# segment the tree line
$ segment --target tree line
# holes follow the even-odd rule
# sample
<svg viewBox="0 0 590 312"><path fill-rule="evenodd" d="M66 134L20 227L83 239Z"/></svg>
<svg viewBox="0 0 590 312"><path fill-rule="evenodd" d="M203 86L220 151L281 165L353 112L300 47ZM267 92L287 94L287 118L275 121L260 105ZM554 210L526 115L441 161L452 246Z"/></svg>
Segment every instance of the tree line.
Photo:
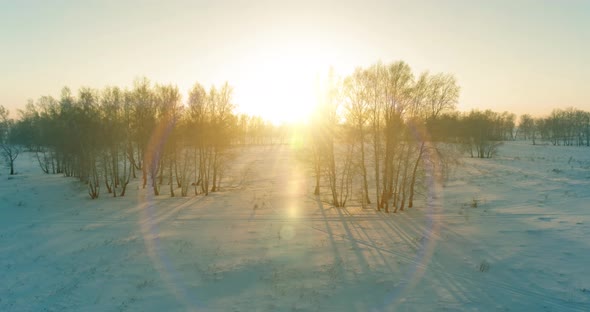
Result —
<svg viewBox="0 0 590 312"><path fill-rule="evenodd" d="M531 140L534 145L540 141L547 142L554 145L573 146L590 146L590 112L588 112L574 108L568 108L564 110L560 109L553 110L549 116L535 118L528 114L525 114L520 117L520 124L519 131L525 140Z"/></svg>
<svg viewBox="0 0 590 312"><path fill-rule="evenodd" d="M187 100L183 105L178 87L172 85L152 84L146 77L135 81L132 88L108 87L101 90L89 88L80 88L75 96L67 86L62 90L59 98L44 96L35 101L31 101L20 111L18 120L8 119L8 111L0 106L0 128L2 153L11 168L9 173L14 174L14 161L22 149L30 150L45 174L62 174L68 177L75 177L87 185L89 196L95 198L105 192L114 196L124 196L131 178L140 178L142 187L152 189L155 195L160 195L162 187L168 186L170 195L174 197L180 188L180 196L187 196L191 192L195 194L206 194L219 190L231 154L230 149L231 144L259 144L282 141L286 135L283 129L272 125L259 117L236 113L232 98L233 88L227 83L207 89L197 82L190 91Z"/></svg>
<svg viewBox="0 0 590 312"><path fill-rule="evenodd" d="M576 109L554 110L549 116L534 118L525 113L516 124L516 115L508 112L481 111L459 112L455 109L461 88L451 74L423 72L416 76L408 64L400 61L388 64L377 63L365 68L358 68L346 77L338 77L331 71L320 87L320 98L307 127L306 156L314 182L314 194L327 196L330 203L341 208L352 200L367 206L374 203L378 210L397 212L413 206L416 195L424 193L428 179L441 172L453 161L448 146L460 147L471 157L492 158L503 141L521 139L560 145L590 146L590 113ZM259 117L236 113L232 98L232 89L228 83L207 89L198 83L194 84L184 104L177 86L151 83L146 77L135 81L132 88L109 87L102 89L80 88L75 96L66 86L58 98L44 96L35 101L30 101L15 120L9 118L7 110L0 105L0 153L11 173L15 173L14 162L23 149L31 151L43 172L77 178L88 186L89 197L94 198L105 192L114 196L124 196L131 178L140 178L141 188L149 187L157 196L166 185L171 195L206 194L219 190L225 171L232 157L232 146L240 144L272 144L288 142L291 129L286 126L275 126Z"/></svg>
<svg viewBox="0 0 590 312"><path fill-rule="evenodd" d="M478 110L463 113L455 112L447 112L443 114L438 118L430 121L427 127L434 141L454 143L461 147L464 151L472 157L483 158L490 158L496 155L498 147L505 141L516 139L517 132L516 119L516 114L505 112L500 113L489 110L482 111Z"/></svg>

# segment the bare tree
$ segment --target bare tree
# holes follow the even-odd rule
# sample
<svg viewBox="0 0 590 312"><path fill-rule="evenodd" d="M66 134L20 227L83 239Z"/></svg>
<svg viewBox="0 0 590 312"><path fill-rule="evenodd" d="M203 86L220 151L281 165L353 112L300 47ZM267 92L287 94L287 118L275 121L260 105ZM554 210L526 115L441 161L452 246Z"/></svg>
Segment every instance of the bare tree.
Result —
<svg viewBox="0 0 590 312"><path fill-rule="evenodd" d="M427 136L427 125L437 121L440 115L446 111L454 110L458 100L460 88L457 84L453 76L440 74L432 77L426 71L418 79L412 89L411 96L411 117L408 121L412 131L415 142L419 145L412 170L409 191L408 207L413 207L414 197L418 170L424 155L428 149L433 149L432 154L442 154L431 137ZM441 76L446 78L440 78Z"/></svg>
<svg viewBox="0 0 590 312"><path fill-rule="evenodd" d="M153 142L160 147L159 156L159 166L160 171L159 182L161 185L164 177L164 169L167 168L169 189L171 198L175 196L174 189L174 166L176 162L177 152L177 131L175 131L176 123L180 117L181 111L180 102L181 98L177 87L170 85L156 85L156 104L158 108L158 122L159 126L158 137L158 142Z"/></svg>
<svg viewBox="0 0 590 312"><path fill-rule="evenodd" d="M414 77L409 66L404 62L397 62L386 66L386 74L384 78L385 84L383 89L384 95L384 124L385 147L383 161L382 186L383 185L381 200L378 204L385 209L385 212L389 212L389 201L393 196L394 203L397 203L397 199L402 189L398 179L401 172L400 168L395 168L395 161L403 140L402 133L403 133L404 115L409 105L410 95ZM407 177L407 173L404 166L404 176L403 183ZM400 153L399 157L403 157Z"/></svg>
<svg viewBox="0 0 590 312"><path fill-rule="evenodd" d="M455 108L460 91L460 88L456 82L456 80L453 75L440 73L435 75L430 78L430 85L431 83L430 91L432 93L428 95L429 100L426 104L428 108L430 118L435 119L443 112L446 110L450 110Z"/></svg>
<svg viewBox="0 0 590 312"><path fill-rule="evenodd" d="M367 96L369 103L369 118L373 155L374 178L375 184L375 191L377 206L377 210L381 210L381 181L380 176L382 153L383 109L383 96L382 92L383 84L383 76L385 75L385 71L384 67L380 62L366 69Z"/></svg>
<svg viewBox="0 0 590 312"><path fill-rule="evenodd" d="M18 143L15 136L14 128L15 124L14 120L8 119L9 111L4 107L0 105L0 152L3 158L9 167L9 171L10 175L15 175L14 163L17 158L21 152L22 148Z"/></svg>
<svg viewBox="0 0 590 312"><path fill-rule="evenodd" d="M358 165L362 179L362 201L367 204L371 203L369 195L366 160L365 144L366 128L369 118L369 106L367 93L366 74L358 67L353 74L344 80L345 105L347 113L345 119L354 128L353 139L359 146L359 154Z"/></svg>
<svg viewBox="0 0 590 312"><path fill-rule="evenodd" d="M531 139L533 140L533 146L535 143L534 136L535 138L534 120L531 116L530 114L523 114L520 118L519 129L523 136L524 140Z"/></svg>

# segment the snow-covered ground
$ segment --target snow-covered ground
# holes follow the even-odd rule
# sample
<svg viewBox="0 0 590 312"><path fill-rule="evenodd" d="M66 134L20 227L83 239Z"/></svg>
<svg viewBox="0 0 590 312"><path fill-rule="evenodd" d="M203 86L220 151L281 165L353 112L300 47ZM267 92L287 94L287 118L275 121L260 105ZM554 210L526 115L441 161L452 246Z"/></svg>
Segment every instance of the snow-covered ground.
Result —
<svg viewBox="0 0 590 312"><path fill-rule="evenodd" d="M102 194L98 200L90 200L84 187L74 180L55 175L42 175L29 154L17 159L17 176L0 175L0 311L423 311L590 311L590 148L540 146L514 142L504 144L497 159L463 159L431 205L420 199L413 208L393 216L354 206L337 210L311 196L312 180L289 146L252 147L241 149L223 191L206 196L170 198L164 195L156 199L133 184L126 198L112 198Z"/></svg>

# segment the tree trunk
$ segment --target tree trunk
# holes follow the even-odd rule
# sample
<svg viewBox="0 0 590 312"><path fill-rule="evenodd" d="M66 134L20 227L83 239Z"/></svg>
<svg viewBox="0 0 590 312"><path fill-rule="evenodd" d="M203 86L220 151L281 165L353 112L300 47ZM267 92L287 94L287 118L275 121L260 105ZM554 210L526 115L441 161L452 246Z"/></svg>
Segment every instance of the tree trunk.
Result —
<svg viewBox="0 0 590 312"><path fill-rule="evenodd" d="M314 195L319 195L320 193L320 177L321 179L320 173L316 173L316 183L314 191Z"/></svg>
<svg viewBox="0 0 590 312"><path fill-rule="evenodd" d="M159 181L160 186L161 185L163 184L164 172L164 160L163 162L164 157L161 157L159 160L159 170L160 172L158 177Z"/></svg>
<svg viewBox="0 0 590 312"><path fill-rule="evenodd" d="M368 204L371 204L368 189L367 172L365 162L364 138L364 134L361 126L360 132L361 160L361 172L363 176L363 184L364 194L363 194L365 202Z"/></svg>
<svg viewBox="0 0 590 312"><path fill-rule="evenodd" d="M170 191L170 195L171 197L175 197L174 190L173 173L173 161L172 157L169 161L169 179Z"/></svg>
<svg viewBox="0 0 590 312"><path fill-rule="evenodd" d="M412 177L410 187L410 193L409 197L408 208L412 208L413 207L414 189L415 187L417 170L423 154L425 142L422 142L420 147L418 156L414 165L414 167L412 173Z"/></svg>
<svg viewBox="0 0 590 312"><path fill-rule="evenodd" d="M103 157L104 167L104 180L105 186L107 189L108 194L112 193L112 187L109 183L109 179L108 166L107 157L105 156Z"/></svg>
<svg viewBox="0 0 590 312"><path fill-rule="evenodd" d="M374 142L373 142L375 169L374 167L375 174L376 196L377 210L379 211L381 210L380 201L380 177L379 170L380 172L379 159L379 155L380 151L378 146L379 144L378 139L379 141L379 136L377 132L378 130L375 126L373 130L374 132Z"/></svg>
<svg viewBox="0 0 590 312"><path fill-rule="evenodd" d="M217 151L216 149L214 153L213 166L213 176L211 192L215 192L217 191L216 187L217 177L217 169L218 171L217 164Z"/></svg>
<svg viewBox="0 0 590 312"><path fill-rule="evenodd" d="M408 174L409 160L411 148L408 145L407 150L404 162L404 171L402 183L402 200L400 204L400 211L403 211L405 206L406 197L407 191L407 180Z"/></svg>
<svg viewBox="0 0 590 312"><path fill-rule="evenodd" d="M182 187L181 176L182 175L179 175L177 159L176 158L176 154L175 152L174 163L174 167L176 179L177 187L180 188ZM185 168L181 168L181 171L185 170L183 169Z"/></svg>
<svg viewBox="0 0 590 312"><path fill-rule="evenodd" d="M147 183L147 172L146 167L148 166L144 165L141 170L142 170L142 188L146 189L145 188Z"/></svg>

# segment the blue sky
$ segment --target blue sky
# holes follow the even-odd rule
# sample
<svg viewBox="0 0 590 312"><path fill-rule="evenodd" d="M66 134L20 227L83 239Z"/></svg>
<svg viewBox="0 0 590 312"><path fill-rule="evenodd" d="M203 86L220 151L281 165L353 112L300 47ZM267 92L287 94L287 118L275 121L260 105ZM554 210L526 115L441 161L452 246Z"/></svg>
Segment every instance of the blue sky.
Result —
<svg viewBox="0 0 590 312"><path fill-rule="evenodd" d="M207 85L227 81L235 87L235 102L245 111L255 113L263 108L259 102L275 103L275 114L295 104L284 99L306 87L306 78L331 65L344 75L356 66L365 66L380 60L384 62L404 60L417 71L446 72L455 74L462 88L459 109L466 110L476 108L538 114L549 113L551 109L573 106L590 111L590 1L577 0L553 1L260 1L0 1L0 104L12 109L24 106L27 100L50 94L57 96L61 88L66 85L74 89L83 86L102 88L107 85L130 86L137 76L146 76L156 82L177 84L184 94L197 81Z"/></svg>

